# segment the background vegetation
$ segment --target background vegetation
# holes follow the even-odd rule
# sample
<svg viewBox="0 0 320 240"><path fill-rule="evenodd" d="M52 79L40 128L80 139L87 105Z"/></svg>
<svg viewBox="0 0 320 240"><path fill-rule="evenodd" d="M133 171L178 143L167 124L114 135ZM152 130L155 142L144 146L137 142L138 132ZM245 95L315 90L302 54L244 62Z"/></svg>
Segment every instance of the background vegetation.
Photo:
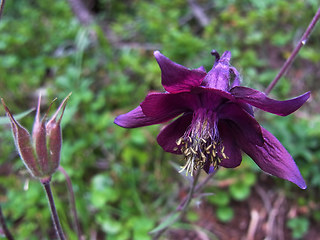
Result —
<svg viewBox="0 0 320 240"><path fill-rule="evenodd" d="M162 90L160 82L160 70L153 56L153 51L158 50L176 62L192 68L203 65L207 70L211 68L214 60L210 53L213 48L221 53L226 50L232 51L232 63L242 74L243 84L263 91L272 80L299 39L319 6L318 0L275 1L203 0L194 1L174 0L144 1L88 0L85 6L94 22L81 20L81 15L73 12L70 4L76 1L57 0L53 1L30 0L26 1L7 1L0 24L0 94L14 113L19 113L35 107L39 92L45 96L42 105L44 112L53 98L58 97L59 101L72 91L63 122L63 145L61 163L72 179L83 233L86 239L152 239L148 234L170 211L174 210L187 191L189 182L175 170L175 164L182 165L181 158L163 152L156 142L156 136L161 126L156 126L127 130L113 124L114 118L138 105L142 101L149 90ZM312 99L293 115L285 118L258 112L259 121L280 140L293 156L308 185L308 190L300 190L291 183L270 177L263 173L247 157L238 169L221 169L204 191L216 194L196 200L184 221L174 225L164 238L178 239L184 234L205 234L210 239L230 239L235 230L238 237L252 235L251 224L257 211L259 220L255 229L255 240L276 234L286 239L299 238L312 239L320 225L320 114L319 102L320 54L320 28L318 25L288 73L272 92L271 96L280 99L291 98L312 89ZM54 233L43 189L38 182L30 178L15 150L9 126L2 124L0 134L0 201L10 228L17 239L54 239ZM64 230L69 239L76 239L63 175L58 171L53 178L53 188ZM32 113L20 121L32 129L33 118ZM0 108L1 117L5 115L4 110ZM203 15L197 15L197 7ZM271 214L275 214L273 223ZM270 233L270 226L275 230Z"/></svg>

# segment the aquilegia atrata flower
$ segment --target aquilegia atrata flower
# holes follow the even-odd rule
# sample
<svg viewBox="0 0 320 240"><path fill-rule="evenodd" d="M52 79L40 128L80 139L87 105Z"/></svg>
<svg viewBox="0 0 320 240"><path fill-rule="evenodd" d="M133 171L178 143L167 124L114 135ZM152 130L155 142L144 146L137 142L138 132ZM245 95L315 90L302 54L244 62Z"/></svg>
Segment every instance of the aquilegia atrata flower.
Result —
<svg viewBox="0 0 320 240"><path fill-rule="evenodd" d="M203 67L196 69L189 69L172 61L156 50L154 55L161 69L162 84L166 92L151 92L139 106L133 110L116 118L115 123L121 127L132 128L162 123L178 117L161 131L157 138L158 143L165 151L183 155L186 162L182 169L192 174L194 170L202 168L208 173L214 171L220 166L231 168L239 166L242 159L241 150L248 154L263 171L278 177L289 180L304 189L306 185L292 157L275 137L269 132L260 126L254 117L252 106L256 107L268 112L282 116L290 114L302 106L310 96L309 92L290 100L279 101L268 98L265 94L253 89L240 86L240 77L238 71L230 65L231 52L227 51L220 57L216 51L211 51L216 58L213 68L207 73Z"/></svg>

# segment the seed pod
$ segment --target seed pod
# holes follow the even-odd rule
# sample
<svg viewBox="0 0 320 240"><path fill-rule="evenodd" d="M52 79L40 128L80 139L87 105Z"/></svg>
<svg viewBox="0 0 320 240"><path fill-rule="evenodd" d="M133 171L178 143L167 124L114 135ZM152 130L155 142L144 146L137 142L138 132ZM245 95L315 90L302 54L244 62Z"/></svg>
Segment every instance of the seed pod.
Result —
<svg viewBox="0 0 320 240"><path fill-rule="evenodd" d="M47 112L40 122L40 107L41 97L39 97L36 115L32 133L32 138L27 130L16 121L10 111L5 104L4 100L2 98L1 100L6 112L9 117L11 123L14 140L20 156L27 168L34 177L38 178L42 181L50 181L51 175L56 171L59 166L60 160L60 154L62 142L61 126L60 125L62 117L63 116L67 101L69 99L70 93L63 101L53 116L46 125L45 123ZM57 115L61 112L60 117L57 122ZM51 104L49 108L50 110Z"/></svg>
<svg viewBox="0 0 320 240"><path fill-rule="evenodd" d="M35 154L33 146L32 147L31 137L28 131L17 122L14 118L9 109L6 105L3 99L1 99L3 105L8 116L10 120L15 144L21 158L23 162L32 175L36 177L41 174L40 167L37 160L36 154Z"/></svg>
<svg viewBox="0 0 320 240"><path fill-rule="evenodd" d="M32 135L33 145L37 156L37 160L40 166L42 173L41 175L45 175L49 171L49 167L47 163L48 161L47 147L46 140L46 135L45 116L40 122L40 111L41 95L40 95L38 100L38 104L37 109L35 120L33 127Z"/></svg>
<svg viewBox="0 0 320 240"><path fill-rule="evenodd" d="M62 137L61 128L60 124L63 116L66 105L67 102L71 94L69 94L63 101L60 105L56 112L48 122L46 125L46 137L47 143L48 161L51 171L56 171L60 164L60 155L62 143ZM61 110L62 108L62 112L57 122L57 117Z"/></svg>

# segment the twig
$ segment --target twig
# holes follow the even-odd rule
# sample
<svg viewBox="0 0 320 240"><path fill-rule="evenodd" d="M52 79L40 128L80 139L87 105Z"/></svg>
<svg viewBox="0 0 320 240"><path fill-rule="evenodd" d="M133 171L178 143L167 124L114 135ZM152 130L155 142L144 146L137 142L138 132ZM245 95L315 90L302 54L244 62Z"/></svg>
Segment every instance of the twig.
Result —
<svg viewBox="0 0 320 240"><path fill-rule="evenodd" d="M262 201L267 212L270 212L272 208L272 206L270 198L270 194L269 194L261 187L257 185L256 184L255 189L257 193L260 197Z"/></svg>
<svg viewBox="0 0 320 240"><path fill-rule="evenodd" d="M276 200L274 204L274 206L270 212L269 215L267 223L267 234L266 239L270 239L271 240L276 239L275 222L282 204L284 201L284 197L281 193L278 198Z"/></svg>
<svg viewBox="0 0 320 240"><path fill-rule="evenodd" d="M249 225L246 239L249 240L254 240L255 238L255 234L260 220L259 213L256 209L252 209L250 213L251 217L250 223Z"/></svg>
<svg viewBox="0 0 320 240"><path fill-rule="evenodd" d="M285 215L286 213L287 208L286 207L286 199L284 195L283 198L284 196L281 208L279 209L279 213L277 217L277 234L276 239L279 240L285 240L284 232L284 223L286 223Z"/></svg>
<svg viewBox="0 0 320 240"><path fill-rule="evenodd" d="M70 196L71 211L73 215L74 221L75 226L77 234L79 240L81 239L81 234L82 236L81 230L77 213L76 206L75 197L73 189L71 180L69 176L65 170L62 166L59 166L58 170L63 174L66 180L68 189Z"/></svg>
<svg viewBox="0 0 320 240"><path fill-rule="evenodd" d="M3 231L5 235L8 240L14 240L14 239L11 233L7 227L2 211L1 204L0 206L0 226L1 226Z"/></svg>
<svg viewBox="0 0 320 240"><path fill-rule="evenodd" d="M320 6L314 17L310 23L307 29L300 40L288 59L286 61L273 81L270 83L265 92L266 95L268 95L275 86L277 83L287 70L291 64L302 47L303 46L305 45L311 33L320 17Z"/></svg>
<svg viewBox="0 0 320 240"><path fill-rule="evenodd" d="M50 179L49 181L45 181L41 182L44 188L48 198L48 201L51 211L52 218L54 226L56 230L56 232L60 240L65 240L65 237L60 223L58 215L56 209L52 193L50 183Z"/></svg>

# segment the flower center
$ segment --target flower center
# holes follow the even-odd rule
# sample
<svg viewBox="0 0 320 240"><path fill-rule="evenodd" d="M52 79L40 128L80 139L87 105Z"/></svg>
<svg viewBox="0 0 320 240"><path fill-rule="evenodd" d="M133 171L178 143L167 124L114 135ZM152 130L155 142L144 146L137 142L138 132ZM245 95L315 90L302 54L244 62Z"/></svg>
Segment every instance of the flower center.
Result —
<svg viewBox="0 0 320 240"><path fill-rule="evenodd" d="M189 172L193 177L193 171L204 167L205 165L214 167L214 169L217 169L219 165L224 159L228 159L228 156L224 153L225 148L219 136L217 125L215 119L216 119L215 114L211 111L204 110L195 112L190 127L183 136L176 141L177 146L179 146L181 151L184 156L186 163L179 172L186 170L186 176Z"/></svg>

